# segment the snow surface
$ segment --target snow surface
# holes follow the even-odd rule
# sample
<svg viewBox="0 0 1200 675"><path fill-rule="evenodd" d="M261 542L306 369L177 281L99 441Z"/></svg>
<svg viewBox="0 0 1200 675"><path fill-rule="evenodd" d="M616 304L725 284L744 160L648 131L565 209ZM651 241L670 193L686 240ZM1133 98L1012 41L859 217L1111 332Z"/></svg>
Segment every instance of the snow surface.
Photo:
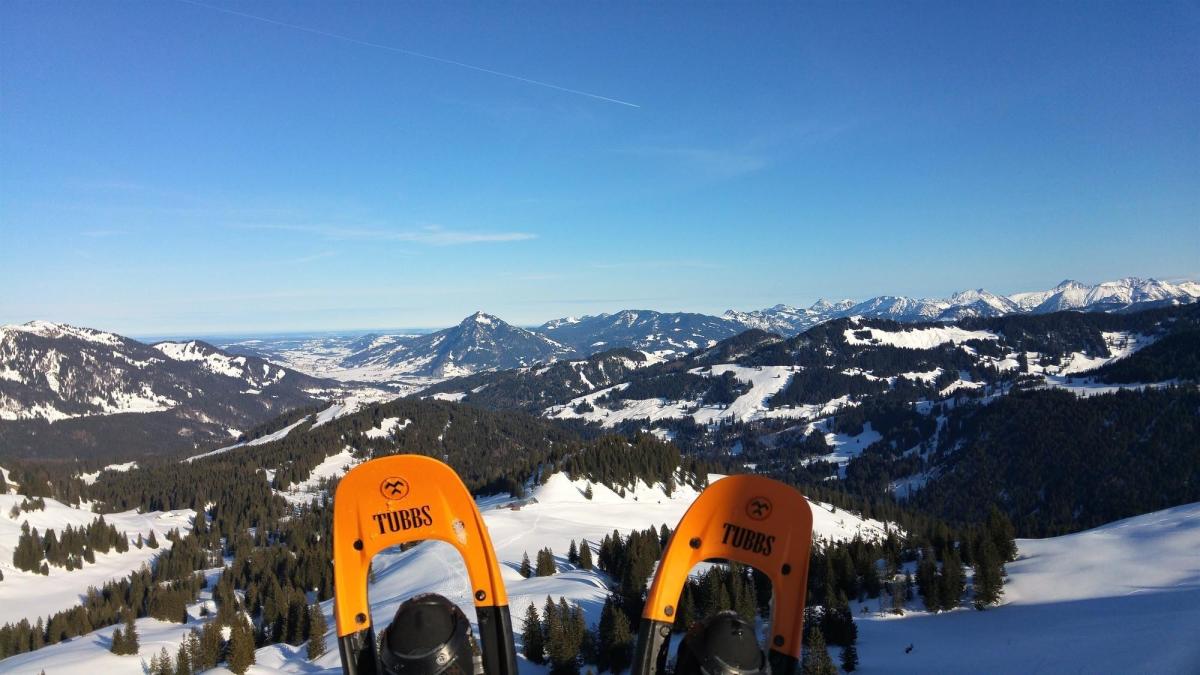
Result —
<svg viewBox="0 0 1200 675"><path fill-rule="evenodd" d="M187 342L163 342L152 346L169 358L178 361L199 362L203 368L215 374L235 378L243 378L246 374L245 366L248 360L244 357L232 357L206 349L194 341ZM280 370L276 378L280 380L285 371Z"/></svg>
<svg viewBox="0 0 1200 675"><path fill-rule="evenodd" d="M772 397L787 386L795 369L790 366L771 366L751 367L732 364L722 364L692 369L690 373L703 376L719 376L729 371L740 382L750 385L750 389L727 406L704 405L699 401L691 400L671 401L663 398L628 400L622 400L618 409L610 410L595 402L610 392L623 390L629 384L623 383L574 398L565 405L553 406L542 413L547 417L561 419L583 419L589 422L598 422L607 429L632 420L654 421L690 417L698 424L711 425L729 421L752 421L766 419L814 419L834 412L839 408L856 404L844 396L818 405L787 406L773 409L768 406ZM595 410L583 413L576 412L575 407L583 402L591 404Z"/></svg>
<svg viewBox="0 0 1200 675"><path fill-rule="evenodd" d="M851 328L844 331L844 338L849 345L861 345L884 344L897 347L913 349L929 349L949 342L959 344L972 340L999 340L998 336L989 331L969 331L953 326L914 329L893 332L875 328ZM855 333L868 332L870 338L859 338Z"/></svg>
<svg viewBox="0 0 1200 675"><path fill-rule="evenodd" d="M293 504L308 504L312 499L321 496L320 484L323 480L343 475L362 460L353 456L353 448L347 446L338 453L327 457L313 469L312 473L303 481L289 485L286 491L275 491Z"/></svg>
<svg viewBox="0 0 1200 675"><path fill-rule="evenodd" d="M111 464L104 467L98 471L80 474L80 479L86 484L91 485L96 481L101 473L105 471L126 472L138 466L136 460L119 464Z"/></svg>
<svg viewBox="0 0 1200 675"><path fill-rule="evenodd" d="M981 612L966 608L939 614L914 612L902 617L857 616L861 673L1200 673L1200 560L1200 502L1119 521L1085 532L1042 540L1018 540L1019 559L1007 565L1009 576L1002 606Z"/></svg>
<svg viewBox="0 0 1200 675"><path fill-rule="evenodd" d="M234 444L196 455L185 458L183 461L187 462L224 453L239 448L260 445L283 439L293 430L310 420L310 416L306 416L298 421L284 428L267 435L261 437L247 442Z"/></svg>
<svg viewBox="0 0 1200 675"><path fill-rule="evenodd" d="M46 509L23 512L15 519L9 516L10 510L25 498L19 495L0 495L0 565L4 578L0 583L0 624L27 618L32 622L39 616L44 617L79 604L90 586L100 587L109 580L121 578L154 558L172 544L165 536L174 527L185 533L190 530L194 511L188 509L168 512L152 512L143 514L132 511L104 515L105 521L128 534L132 542L140 531L146 537L153 530L160 544L159 549L130 547L126 553L96 554L96 565L85 563L84 568L68 572L63 567L49 566L49 577L19 570L12 565L12 557L19 538L22 523L27 522L42 535L49 528L61 533L66 526L81 527L92 523L100 514L69 506L50 498L45 498Z"/></svg>
<svg viewBox="0 0 1200 675"><path fill-rule="evenodd" d="M387 438L397 431L406 427L412 422L406 418L402 423L399 417L381 419L380 427L367 430L363 435L369 438L377 439L382 438Z"/></svg>

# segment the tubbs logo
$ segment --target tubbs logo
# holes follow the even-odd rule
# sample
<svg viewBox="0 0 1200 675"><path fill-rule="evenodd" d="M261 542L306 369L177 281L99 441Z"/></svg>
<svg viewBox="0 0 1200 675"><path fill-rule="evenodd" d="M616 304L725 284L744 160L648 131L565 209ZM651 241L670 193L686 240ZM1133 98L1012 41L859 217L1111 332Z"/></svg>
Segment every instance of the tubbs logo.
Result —
<svg viewBox="0 0 1200 675"><path fill-rule="evenodd" d="M409 483L403 478L399 477L389 477L382 482L380 488L381 495L386 499L391 500L400 500L406 497L410 491Z"/></svg>
<svg viewBox="0 0 1200 675"><path fill-rule="evenodd" d="M772 505L769 499L762 497L755 497L748 502L745 509L747 516L754 520L761 521L769 517L772 511Z"/></svg>
<svg viewBox="0 0 1200 675"><path fill-rule="evenodd" d="M765 556L770 556L775 540L775 536L759 532L730 523L723 523L724 535L722 539L722 544L730 546Z"/></svg>

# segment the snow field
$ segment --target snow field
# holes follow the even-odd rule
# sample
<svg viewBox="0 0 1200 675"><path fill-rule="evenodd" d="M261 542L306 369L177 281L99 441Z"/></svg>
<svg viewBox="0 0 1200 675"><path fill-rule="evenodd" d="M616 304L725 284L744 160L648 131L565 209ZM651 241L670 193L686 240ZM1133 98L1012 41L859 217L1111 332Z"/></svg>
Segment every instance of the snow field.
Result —
<svg viewBox="0 0 1200 675"><path fill-rule="evenodd" d="M1120 521L1072 535L1038 540L1018 540L1019 559L1007 565L1008 576L1002 606L981 612L966 608L936 615L921 611L901 617L858 616L860 673L1104 673L1155 674L1200 672L1200 642L1196 638L1200 620L1200 521L1200 502Z"/></svg>
<svg viewBox="0 0 1200 675"><path fill-rule="evenodd" d="M749 367L731 364L721 364L703 368L691 369L690 373L703 376L719 376L730 371L738 381L750 385L750 390L725 407L703 405L698 400L671 401L661 398L622 401L622 407L617 410L610 410L595 404L596 400L610 392L623 390L629 384L623 383L574 398L566 404L548 408L542 416L559 419L583 419L589 422L598 422L607 429L627 421L640 420L654 421L690 417L699 424L716 424L726 421L749 421L765 419L814 419L832 413L841 407L855 404L846 397L841 397L822 404L794 406L771 409L768 404L772 397L786 387L794 370L789 366L773 366ZM579 414L574 408L583 401L593 405L594 411Z"/></svg>
<svg viewBox="0 0 1200 675"><path fill-rule="evenodd" d="M893 332L875 328L851 328L844 331L845 342L851 345L864 345L881 344L910 349L929 349L950 342L959 344L972 340L999 340L998 336L988 331L969 331L953 326L923 328ZM870 338L859 338L855 333L868 332Z"/></svg>
<svg viewBox="0 0 1200 675"><path fill-rule="evenodd" d="M131 542L129 550L124 553L96 553L96 563L68 572L63 567L49 566L49 576L17 570L11 563L24 521L44 535L48 528L60 533L69 525L76 528L88 525L100 515L87 510L74 508L49 498L45 499L46 509L20 513L16 520L9 516L10 510L25 498L18 495L0 495L0 565L5 579L0 582L0 624L17 621L24 617L32 621L80 604L90 586L100 587L107 581L124 577L144 563L148 563L171 544L165 535L176 527L182 534L190 531L194 512L190 510L142 513L131 511L104 515L105 521L129 535ZM133 544L139 532L146 538L151 531L155 532L160 549L136 548Z"/></svg>

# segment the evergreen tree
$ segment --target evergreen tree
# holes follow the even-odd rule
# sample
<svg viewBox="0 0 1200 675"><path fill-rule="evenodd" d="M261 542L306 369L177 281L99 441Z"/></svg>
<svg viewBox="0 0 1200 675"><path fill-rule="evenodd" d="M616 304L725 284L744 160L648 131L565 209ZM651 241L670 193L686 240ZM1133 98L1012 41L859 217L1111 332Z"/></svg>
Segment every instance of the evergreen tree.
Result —
<svg viewBox="0 0 1200 675"><path fill-rule="evenodd" d="M136 654L140 651L139 638L135 623L135 619L133 611L126 609L124 613L124 624L125 628L124 635L124 654Z"/></svg>
<svg viewBox="0 0 1200 675"><path fill-rule="evenodd" d="M585 498L589 500L593 500L594 494L591 482L589 482L586 487L584 493Z"/></svg>
<svg viewBox="0 0 1200 675"><path fill-rule="evenodd" d="M634 646L633 642L634 638L629 621L624 611L614 606L611 602L606 602L604 610L611 613L611 620L607 635L601 634L601 647L605 652L608 669L615 674L631 667Z"/></svg>
<svg viewBox="0 0 1200 675"><path fill-rule="evenodd" d="M589 570L593 569L594 566L590 546L586 540L583 539L579 550L578 565L580 569Z"/></svg>
<svg viewBox="0 0 1200 675"><path fill-rule="evenodd" d="M213 621L206 622L201 631L199 649L200 657L195 664L197 670L203 670L215 667L221 661L221 644L222 636L220 626Z"/></svg>
<svg viewBox="0 0 1200 675"><path fill-rule="evenodd" d="M991 541L1000 560L1001 564L1015 560L1017 555L1017 550L1015 542L1015 529L1012 523L1006 515L993 505L990 510L986 526L987 536Z"/></svg>
<svg viewBox="0 0 1200 675"><path fill-rule="evenodd" d="M152 657L151 671L152 675L173 675L174 671L174 666L172 658L164 645L156 657ZM158 665L153 665L156 659Z"/></svg>
<svg viewBox="0 0 1200 675"><path fill-rule="evenodd" d="M111 640L110 652L116 655L122 655L126 654L126 642L123 631L119 627L114 630Z"/></svg>
<svg viewBox="0 0 1200 675"><path fill-rule="evenodd" d="M552 552L550 548L544 548L538 552L535 572L537 577L553 576L557 571Z"/></svg>
<svg viewBox="0 0 1200 675"><path fill-rule="evenodd" d="M253 629L242 614L233 624L229 641L228 656L228 668L237 675L242 675L248 670L249 666L255 663L255 647L253 633Z"/></svg>
<svg viewBox="0 0 1200 675"><path fill-rule="evenodd" d="M181 643L177 652L174 675L192 675L193 671L191 665L191 658L189 653L188 640L186 639Z"/></svg>
<svg viewBox="0 0 1200 675"><path fill-rule="evenodd" d="M523 654L531 663L540 664L545 663L543 627L535 603L530 603L527 608L522 628L523 644Z"/></svg>
<svg viewBox="0 0 1200 675"><path fill-rule="evenodd" d="M997 604L1002 593L1002 586L1003 580L1001 574L1002 567L994 545L991 538L984 538L980 544L979 551L974 569L973 589L974 597L973 605L978 610L982 610L987 606Z"/></svg>
<svg viewBox="0 0 1200 675"><path fill-rule="evenodd" d="M577 546L575 541L573 538L570 542L567 556L568 562L574 565L577 565L579 561L579 555Z"/></svg>
<svg viewBox="0 0 1200 675"><path fill-rule="evenodd" d="M954 609L959 605L965 587L962 567L958 555L954 550L950 549L945 553L942 572L938 580L938 594L940 608L944 610Z"/></svg>
<svg viewBox="0 0 1200 675"><path fill-rule="evenodd" d="M803 653L801 671L802 675L837 675L837 669L829 656L824 638L819 627L815 627L810 631L808 644Z"/></svg>
<svg viewBox="0 0 1200 675"><path fill-rule="evenodd" d="M308 610L308 627L306 632L308 636L307 657L310 661L323 656L326 652L325 634L327 630L326 621L319 605L311 605Z"/></svg>
<svg viewBox="0 0 1200 675"><path fill-rule="evenodd" d="M533 570L527 551L523 556L520 566L519 572L523 578L530 578L533 574Z"/></svg>
<svg viewBox="0 0 1200 675"><path fill-rule="evenodd" d="M858 663L858 657L856 648L854 644L850 644L843 647L841 654L841 669L847 673L853 672L857 669Z"/></svg>
<svg viewBox="0 0 1200 675"><path fill-rule="evenodd" d="M152 529L146 541L146 546L152 549L156 549L160 546L155 533Z"/></svg>

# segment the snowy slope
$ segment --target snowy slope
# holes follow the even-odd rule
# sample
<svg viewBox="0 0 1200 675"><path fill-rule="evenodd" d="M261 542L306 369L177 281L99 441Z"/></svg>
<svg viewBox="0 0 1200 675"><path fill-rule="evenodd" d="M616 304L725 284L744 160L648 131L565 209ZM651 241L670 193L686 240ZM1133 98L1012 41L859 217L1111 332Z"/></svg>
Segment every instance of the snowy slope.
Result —
<svg viewBox="0 0 1200 675"><path fill-rule="evenodd" d="M194 512L190 510L141 514L133 511L104 515L105 521L128 534L132 541L136 541L138 532L147 538L152 530L160 544L160 549L130 547L126 553L96 554L96 564L85 564L82 569L70 571L51 565L49 577L19 570L12 566L13 553L24 521L44 535L48 527L60 533L69 525L76 528L90 524L100 515L87 510L74 508L49 498L45 499L46 509L20 513L16 519L10 517L10 509L24 499L17 495L0 495L0 565L4 578L0 583L0 624L28 618L32 621L79 604L90 586L100 587L107 581L124 577L162 552L171 543L165 536L171 529L178 528L182 534L190 530Z"/></svg>
<svg viewBox="0 0 1200 675"><path fill-rule="evenodd" d="M668 400L664 398L622 400L619 408L612 410L596 404L596 400L612 391L625 388L628 384L622 384L600 390L573 399L566 404L549 408L544 412L544 416L555 419L582 419L589 422L599 422L604 428L611 428L628 421L637 420L653 421L691 417L697 424L713 424L729 421L743 422L765 419L813 419L830 414L840 407L855 404L844 397L831 400L821 405L806 405L769 408L769 400L787 386L795 367L787 366L771 366L751 367L732 364L718 364L710 367L690 369L689 373L705 376L718 376L729 372L740 382L750 385L750 389L726 406L705 405L693 400ZM576 407L585 402L593 406L590 412L577 412Z"/></svg>
<svg viewBox="0 0 1200 675"><path fill-rule="evenodd" d="M1200 673L1200 641L1196 640L1200 614L1200 502L1124 520L1081 533L1042 540L1018 540L1019 560L1006 566L1010 576L1002 606L982 612L966 609L934 615L919 611L903 617L858 617L861 673Z"/></svg>

